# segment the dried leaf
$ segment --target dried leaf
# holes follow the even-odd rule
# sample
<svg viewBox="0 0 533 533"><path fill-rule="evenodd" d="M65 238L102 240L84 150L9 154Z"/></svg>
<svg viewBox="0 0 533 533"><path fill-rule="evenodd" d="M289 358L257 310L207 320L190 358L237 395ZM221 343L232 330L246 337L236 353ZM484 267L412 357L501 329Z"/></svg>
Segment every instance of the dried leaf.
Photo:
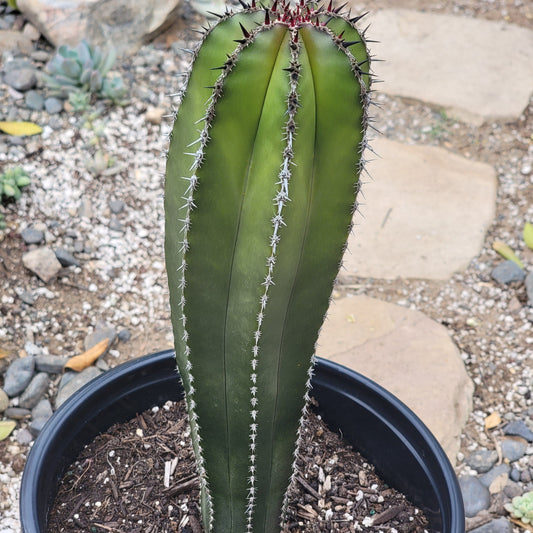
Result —
<svg viewBox="0 0 533 533"><path fill-rule="evenodd" d="M510 247L506 244L500 241L495 241L492 246L494 250L506 259L514 262L521 268L525 268L522 262Z"/></svg>
<svg viewBox="0 0 533 533"><path fill-rule="evenodd" d="M498 426L502 423L502 420L500 416L497 412L493 412L488 416L486 417L484 422L485 426L485 431L492 429Z"/></svg>
<svg viewBox="0 0 533 533"><path fill-rule="evenodd" d="M36 124L31 122L0 122L0 130L10 135L16 136L20 136L33 135L38 134L42 132L42 128Z"/></svg>
<svg viewBox="0 0 533 533"><path fill-rule="evenodd" d="M531 532L533 532L533 525L531 524L526 524L520 520L512 517L509 517L510 521L522 528Z"/></svg>
<svg viewBox="0 0 533 533"><path fill-rule="evenodd" d="M106 338L85 352L79 355L71 357L68 361L64 366L65 369L71 369L77 371L81 371L90 366L106 351L110 340Z"/></svg>
<svg viewBox="0 0 533 533"><path fill-rule="evenodd" d="M533 249L533 226L531 223L527 222L524 226L523 231L523 237L525 244L529 247L527 248Z"/></svg>
<svg viewBox="0 0 533 533"><path fill-rule="evenodd" d="M0 421L0 441L1 441L7 438L11 433L16 426L16 422L11 420L7 420L5 421Z"/></svg>
<svg viewBox="0 0 533 533"><path fill-rule="evenodd" d="M0 359L2 359L6 358L9 354L9 352L1 348L0 349Z"/></svg>

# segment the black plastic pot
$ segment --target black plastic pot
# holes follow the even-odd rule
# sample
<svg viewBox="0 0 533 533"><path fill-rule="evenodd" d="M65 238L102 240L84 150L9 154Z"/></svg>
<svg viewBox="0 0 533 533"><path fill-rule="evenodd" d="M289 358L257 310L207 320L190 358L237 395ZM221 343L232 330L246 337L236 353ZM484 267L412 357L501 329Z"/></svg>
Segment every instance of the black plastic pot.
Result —
<svg viewBox="0 0 533 533"><path fill-rule="evenodd" d="M313 395L320 404L319 411L332 430L341 429L343 437L365 456L387 482L408 496L411 501L425 511L433 531L448 533L463 533L465 529L463 504L459 487L453 469L441 447L423 423L398 399L370 380L335 363L319 359L313 383ZM130 361L102 375L85 386L60 407L47 424L31 449L22 479L20 510L23 533L45 533L48 513L55 497L58 481L66 468L75 458L83 446L114 423L128 420L145 409L180 397L181 391L175 365L173 351L169 350Z"/></svg>

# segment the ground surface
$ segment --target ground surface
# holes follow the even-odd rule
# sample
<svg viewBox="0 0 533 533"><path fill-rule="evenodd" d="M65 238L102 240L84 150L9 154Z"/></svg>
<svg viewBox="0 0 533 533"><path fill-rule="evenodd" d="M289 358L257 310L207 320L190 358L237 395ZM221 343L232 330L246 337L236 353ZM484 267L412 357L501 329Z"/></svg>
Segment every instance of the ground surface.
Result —
<svg viewBox="0 0 533 533"><path fill-rule="evenodd" d="M122 108L104 108L99 120L105 126L101 144L113 161L108 170L97 176L88 171L95 151L93 133L80 116L69 112L55 115L27 110L4 85L0 85L0 117L16 120L32 120L44 126L44 134L20 142L0 136L0 166L22 165L32 177L32 184L18 203L2 207L9 228L0 235L0 347L6 356L0 359L0 374L29 341L46 347L52 355L74 355L83 351L84 340L100 319L132 333L131 341L118 343L105 359L109 366L171 345L166 282L163 262L162 157L168 125L147 122L145 113L155 106L170 113L174 100L167 95L175 93L188 55L179 51L180 39L192 44L191 18L185 19L180 27L182 34L168 33L119 68L132 87L130 104ZM533 252L525 248L520 235L525 221L533 222L533 101L517 122L491 123L478 128L450 120L438 110L416 102L380 95L376 98L383 108L376 113L377 127L389 138L409 143L439 145L464 156L494 165L499 181L496 218L485 239L484 249L466 270L447 281L405 280L341 279L336 293L362 293L419 310L448 328L475 383L474 411L462 439L462 455L479 446L491 446L491 439L483 429L484 418L493 411L509 418L532 417L531 391L533 384L533 309L528 306L524 284L498 285L489 277L490 269L502 260L491 248L493 240L502 240L517 250L529 270L533 269ZM528 1L485 1L375 0L370 7L357 1L356 8L406 7L510 22L533 29L533 7ZM49 245L71 250L82 265L62 270L57 279L45 284L25 269L21 257L28 249L19 232L31 223L45 227ZM28 447L18 443L1 442L0 457L20 473ZM117 216L110 212L109 200L122 200L126 207ZM34 305L22 304L20 296L26 290L37 296ZM59 378L49 388L52 397ZM52 50L42 41L39 48Z"/></svg>

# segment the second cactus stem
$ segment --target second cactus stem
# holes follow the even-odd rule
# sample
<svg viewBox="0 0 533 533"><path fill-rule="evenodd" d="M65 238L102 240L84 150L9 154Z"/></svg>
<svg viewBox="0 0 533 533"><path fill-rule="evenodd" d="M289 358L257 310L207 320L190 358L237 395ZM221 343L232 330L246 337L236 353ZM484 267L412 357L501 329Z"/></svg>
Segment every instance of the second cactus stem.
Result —
<svg viewBox="0 0 533 533"><path fill-rule="evenodd" d="M331 6L275 2L267 8L247 5L237 14L226 13L206 34L196 54L173 129L167 164L165 198L166 220L166 255L177 360L188 403L192 435L200 473L204 526L208 532L279 532L285 493L291 477L300 421L307 402L315 346L351 227L366 140L367 112L370 85L369 62L364 36L356 27L357 19L349 19Z"/></svg>

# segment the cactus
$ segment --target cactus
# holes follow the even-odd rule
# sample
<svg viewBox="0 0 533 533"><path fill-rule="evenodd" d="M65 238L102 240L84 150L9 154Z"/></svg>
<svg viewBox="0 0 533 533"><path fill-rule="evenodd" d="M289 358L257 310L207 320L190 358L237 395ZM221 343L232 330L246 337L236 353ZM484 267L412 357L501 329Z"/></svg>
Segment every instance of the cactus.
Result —
<svg viewBox="0 0 533 533"><path fill-rule="evenodd" d="M355 28L359 17L349 19L331 6L321 7L302 1L296 6L278 0L267 7L243 4L243 10L222 15L214 27L207 29L201 45L193 54L193 62L172 131L167 160L165 195L166 227L165 250L177 363L184 387L201 485L202 514L206 532L279 532L286 491L292 472L298 432L307 401L316 343L349 234L363 165L371 77L364 35Z"/></svg>
<svg viewBox="0 0 533 533"><path fill-rule="evenodd" d="M511 513L512 517L519 519L525 524L533 524L533 492L527 492L520 496L514 497L510 503L506 503L504 506L507 511Z"/></svg>
<svg viewBox="0 0 533 533"><path fill-rule="evenodd" d="M40 77L53 95L63 98L73 98L76 103L85 95L94 94L101 98L110 100L114 103L121 103L126 93L126 89L120 76L116 76L109 80L107 76L116 59L116 52L112 47L106 52L102 52L98 47L89 45L86 40L82 40L75 48L64 45L60 46L56 54L47 65L48 73L41 73Z"/></svg>

